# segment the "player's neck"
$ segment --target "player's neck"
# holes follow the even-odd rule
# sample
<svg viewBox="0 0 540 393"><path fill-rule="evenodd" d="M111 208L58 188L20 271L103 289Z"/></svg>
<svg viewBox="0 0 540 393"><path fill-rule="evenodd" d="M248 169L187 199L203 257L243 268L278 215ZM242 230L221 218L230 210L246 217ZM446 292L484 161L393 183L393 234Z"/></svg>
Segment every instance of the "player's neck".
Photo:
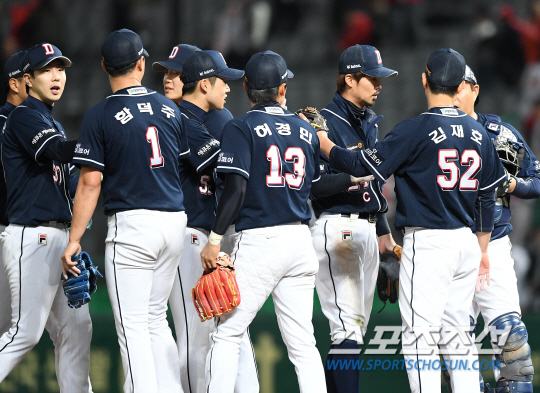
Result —
<svg viewBox="0 0 540 393"><path fill-rule="evenodd" d="M198 107L206 112L210 111L210 105L206 99L205 96L199 95L201 94L193 93L195 94L184 95L182 98L184 101L189 102Z"/></svg>
<svg viewBox="0 0 540 393"><path fill-rule="evenodd" d="M454 105L455 98L451 96L444 94L432 94L428 90L428 93L426 94L428 109L431 109L435 107L449 107L447 106L453 107Z"/></svg>
<svg viewBox="0 0 540 393"><path fill-rule="evenodd" d="M24 100L22 98L15 94L8 94L6 101L16 107L20 105Z"/></svg>
<svg viewBox="0 0 540 393"><path fill-rule="evenodd" d="M130 87L135 86L141 86L141 82L142 78L139 78L137 75L131 74L119 77L113 77L109 76L110 83L113 94L120 90Z"/></svg>

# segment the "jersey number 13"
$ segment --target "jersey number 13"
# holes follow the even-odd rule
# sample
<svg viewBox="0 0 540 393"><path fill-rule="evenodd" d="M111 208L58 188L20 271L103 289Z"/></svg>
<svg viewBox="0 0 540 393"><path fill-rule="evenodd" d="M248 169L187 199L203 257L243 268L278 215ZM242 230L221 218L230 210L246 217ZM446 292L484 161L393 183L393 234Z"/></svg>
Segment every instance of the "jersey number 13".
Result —
<svg viewBox="0 0 540 393"><path fill-rule="evenodd" d="M286 173L282 176L282 163L279 148L275 145L273 145L267 150L266 157L270 164L270 174L266 176L266 183L268 187L284 187L285 183L292 189L299 189L302 187L305 175L306 158L302 149L298 147L290 147L285 151L284 158L285 161L294 163L293 167L294 173Z"/></svg>

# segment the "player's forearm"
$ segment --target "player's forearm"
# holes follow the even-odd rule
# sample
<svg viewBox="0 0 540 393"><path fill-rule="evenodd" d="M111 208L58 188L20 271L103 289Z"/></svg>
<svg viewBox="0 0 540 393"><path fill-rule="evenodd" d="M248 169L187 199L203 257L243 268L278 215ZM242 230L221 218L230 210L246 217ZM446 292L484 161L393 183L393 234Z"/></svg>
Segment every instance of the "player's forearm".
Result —
<svg viewBox="0 0 540 393"><path fill-rule="evenodd" d="M377 213L376 233L379 238L386 235L391 234L391 231L386 217L386 213ZM393 238L392 241L393 243Z"/></svg>
<svg viewBox="0 0 540 393"><path fill-rule="evenodd" d="M490 241L491 233L492 232L476 232L476 234L480 248L482 253L487 253L488 251L488 246Z"/></svg>
<svg viewBox="0 0 540 393"><path fill-rule="evenodd" d="M227 230L229 226L233 223L239 212L242 206L247 187L248 180L241 175L234 173L230 173L225 176L224 189L218 204L216 215L212 229L212 233L222 236Z"/></svg>
<svg viewBox="0 0 540 393"><path fill-rule="evenodd" d="M331 149L329 157L331 166L336 169L350 174L356 177L360 177L370 175L371 173L361 160L359 152L352 151L342 148L338 146L335 146Z"/></svg>
<svg viewBox="0 0 540 393"><path fill-rule="evenodd" d="M93 214L98 200L101 188L101 172L95 168L87 167L83 167L81 173L74 202L73 215L69 240L72 242L80 242L80 241Z"/></svg>
<svg viewBox="0 0 540 393"><path fill-rule="evenodd" d="M540 178L532 177L526 178L516 178L516 184L514 190L510 191L510 194L522 199L534 199L540 197Z"/></svg>
<svg viewBox="0 0 540 393"><path fill-rule="evenodd" d="M353 185L353 179L350 174L344 173L337 174L322 174L320 180L312 184L311 191L312 196L316 198L320 198L328 196L334 195L341 192L346 190Z"/></svg>

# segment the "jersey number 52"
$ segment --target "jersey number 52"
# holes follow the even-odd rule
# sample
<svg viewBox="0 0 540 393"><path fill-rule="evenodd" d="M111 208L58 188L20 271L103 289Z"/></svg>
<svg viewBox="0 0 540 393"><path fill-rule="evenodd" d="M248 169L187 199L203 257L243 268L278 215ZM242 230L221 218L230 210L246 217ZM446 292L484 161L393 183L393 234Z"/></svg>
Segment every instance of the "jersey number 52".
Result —
<svg viewBox="0 0 540 393"><path fill-rule="evenodd" d="M476 150L464 150L460 158L457 149L440 149L438 157L438 165L447 175L437 175L437 182L442 190L454 190L459 180L459 189L466 191L473 191L478 189L478 180L473 178L481 168L481 158ZM459 159L462 166L468 165L468 167L460 178L460 170L455 162Z"/></svg>

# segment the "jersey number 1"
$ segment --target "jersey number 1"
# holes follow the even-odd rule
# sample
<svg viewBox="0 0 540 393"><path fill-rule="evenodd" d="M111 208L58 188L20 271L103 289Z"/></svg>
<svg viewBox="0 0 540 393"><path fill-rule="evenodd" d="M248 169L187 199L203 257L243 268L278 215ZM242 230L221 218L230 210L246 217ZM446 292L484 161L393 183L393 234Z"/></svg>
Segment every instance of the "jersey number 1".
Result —
<svg viewBox="0 0 540 393"><path fill-rule="evenodd" d="M153 126L149 126L147 130L146 137L147 141L151 144L152 153L152 157L150 157L150 166L153 168L160 167L164 167L164 159L162 155L161 156L161 151L159 143L158 132L157 128Z"/></svg>
<svg viewBox="0 0 540 393"><path fill-rule="evenodd" d="M458 151L455 149L439 149L438 163L440 168L450 176L448 177L445 175L437 175L437 182L442 190L454 190L459 180L459 190L477 190L478 186L478 180L473 178L481 168L481 158L476 150L463 150L460 161L461 165L469 165L469 167L460 178L459 168L454 161L458 161Z"/></svg>
<svg viewBox="0 0 540 393"><path fill-rule="evenodd" d="M306 160L305 155L302 149L297 147L290 147L285 151L284 158L285 162L294 162L294 174L288 172L282 177L282 166L279 148L275 145L273 145L267 150L266 157L269 162L270 160L270 174L266 176L266 184L270 187L283 187L286 182L289 187L295 189L299 189L302 187L305 175L305 168Z"/></svg>

